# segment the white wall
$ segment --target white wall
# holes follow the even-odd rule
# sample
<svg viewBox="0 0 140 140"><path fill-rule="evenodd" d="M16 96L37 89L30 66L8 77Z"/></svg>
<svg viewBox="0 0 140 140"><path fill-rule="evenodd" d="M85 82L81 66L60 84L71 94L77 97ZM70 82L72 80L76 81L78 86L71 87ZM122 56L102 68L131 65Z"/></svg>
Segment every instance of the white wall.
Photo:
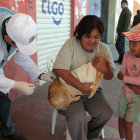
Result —
<svg viewBox="0 0 140 140"><path fill-rule="evenodd" d="M121 0L109 0L109 11L108 26L108 33L107 42L110 43L115 43L116 41L116 35L117 37L116 30L119 18L119 16L122 10L121 7ZM128 0L128 6L132 13L133 15L133 9L134 1L132 0ZM131 24L132 22L132 17L131 19Z"/></svg>
<svg viewBox="0 0 140 140"><path fill-rule="evenodd" d="M113 43L115 42L115 25L114 27L115 23L115 12L116 14L115 8L116 10L115 4L116 6L116 0L109 0L109 11L108 20L108 24L107 39L107 43L111 44L110 43L112 44Z"/></svg>
<svg viewBox="0 0 140 140"><path fill-rule="evenodd" d="M135 0L139 5L140 5L140 0Z"/></svg>

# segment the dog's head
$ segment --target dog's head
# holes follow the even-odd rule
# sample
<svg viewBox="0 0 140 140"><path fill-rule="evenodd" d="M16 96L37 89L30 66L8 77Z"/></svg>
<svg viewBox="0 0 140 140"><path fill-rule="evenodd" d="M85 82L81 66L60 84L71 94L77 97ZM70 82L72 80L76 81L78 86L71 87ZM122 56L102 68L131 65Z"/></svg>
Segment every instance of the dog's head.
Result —
<svg viewBox="0 0 140 140"><path fill-rule="evenodd" d="M103 57L105 62L109 69L110 68L111 68L110 62L107 58L103 56L104 55L100 53L96 53L94 57L92 58L92 62L93 64L96 60L97 59L99 58L97 57Z"/></svg>

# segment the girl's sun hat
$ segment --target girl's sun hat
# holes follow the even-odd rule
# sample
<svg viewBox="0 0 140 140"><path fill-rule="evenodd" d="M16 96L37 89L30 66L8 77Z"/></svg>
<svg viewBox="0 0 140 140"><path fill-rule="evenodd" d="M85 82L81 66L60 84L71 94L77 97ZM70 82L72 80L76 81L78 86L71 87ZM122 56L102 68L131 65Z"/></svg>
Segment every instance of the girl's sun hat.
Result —
<svg viewBox="0 0 140 140"><path fill-rule="evenodd" d="M124 32L120 34L124 36L129 40L132 41L140 41L140 23L138 24L132 28L129 32Z"/></svg>

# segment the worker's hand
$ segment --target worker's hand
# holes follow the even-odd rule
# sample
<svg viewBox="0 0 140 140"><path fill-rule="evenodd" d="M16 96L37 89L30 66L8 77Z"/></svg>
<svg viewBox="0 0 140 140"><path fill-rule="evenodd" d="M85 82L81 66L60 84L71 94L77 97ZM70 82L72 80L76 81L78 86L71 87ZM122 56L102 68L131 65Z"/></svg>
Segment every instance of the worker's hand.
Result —
<svg viewBox="0 0 140 140"><path fill-rule="evenodd" d="M55 74L54 76L53 72L49 72L41 74L40 79L41 80L52 82L55 78L56 80Z"/></svg>
<svg viewBox="0 0 140 140"><path fill-rule="evenodd" d="M123 74L120 70L117 76L119 78L117 79L123 80L124 75Z"/></svg>
<svg viewBox="0 0 140 140"><path fill-rule="evenodd" d="M15 81L15 83L13 87L14 88L20 91L26 95L30 95L34 92L35 86L34 84L26 83L28 82Z"/></svg>

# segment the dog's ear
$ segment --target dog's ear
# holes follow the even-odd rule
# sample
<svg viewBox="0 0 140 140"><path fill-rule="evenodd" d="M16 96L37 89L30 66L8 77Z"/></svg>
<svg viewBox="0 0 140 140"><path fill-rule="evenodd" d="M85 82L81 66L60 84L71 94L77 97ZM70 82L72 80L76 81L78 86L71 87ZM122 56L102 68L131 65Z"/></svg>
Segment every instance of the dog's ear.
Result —
<svg viewBox="0 0 140 140"><path fill-rule="evenodd" d="M94 57L92 58L92 62L95 62L98 57L102 56L102 57L104 56L100 53L96 53Z"/></svg>

